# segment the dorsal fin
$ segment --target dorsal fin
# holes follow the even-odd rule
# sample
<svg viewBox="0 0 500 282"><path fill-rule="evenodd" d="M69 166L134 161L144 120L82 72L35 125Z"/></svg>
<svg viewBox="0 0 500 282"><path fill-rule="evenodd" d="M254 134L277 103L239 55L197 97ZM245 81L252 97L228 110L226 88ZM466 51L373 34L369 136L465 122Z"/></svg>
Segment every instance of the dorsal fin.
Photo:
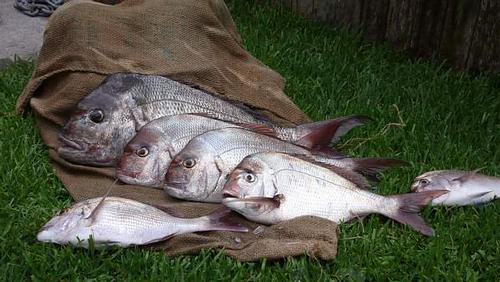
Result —
<svg viewBox="0 0 500 282"><path fill-rule="evenodd" d="M271 137L278 138L277 134L276 133L273 129L268 126L260 124L246 123L236 123L236 125L252 131L259 134L264 135Z"/></svg>
<svg viewBox="0 0 500 282"><path fill-rule="evenodd" d="M290 154L291 156L311 163L322 167L332 171L333 172L355 184L357 186L362 189L369 190L371 187L369 183L365 177L358 173L353 171L342 168L329 164L318 161L311 157L312 156L297 154Z"/></svg>
<svg viewBox="0 0 500 282"><path fill-rule="evenodd" d="M102 207L105 200L108 196L112 189L114 185L118 180L119 179L115 179L115 181L109 185L109 187L107 190L107 191L100 201L92 211L89 216L88 216L84 219L91 219L92 221L95 220L96 217L98 213Z"/></svg>
<svg viewBox="0 0 500 282"><path fill-rule="evenodd" d="M452 179L451 181L455 181L461 183L459 184L463 183L468 180L472 177L476 175L479 171L483 169L484 168L481 168L474 170L463 174L462 176Z"/></svg>

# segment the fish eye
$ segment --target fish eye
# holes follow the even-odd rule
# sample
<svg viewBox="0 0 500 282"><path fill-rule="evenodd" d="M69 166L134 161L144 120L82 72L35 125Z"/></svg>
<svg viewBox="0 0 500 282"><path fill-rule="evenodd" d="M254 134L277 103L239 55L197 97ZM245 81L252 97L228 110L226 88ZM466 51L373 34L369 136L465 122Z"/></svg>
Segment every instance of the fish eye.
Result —
<svg viewBox="0 0 500 282"><path fill-rule="evenodd" d="M194 159L190 158L186 159L182 162L183 166L187 168L191 168L195 166L196 165L196 161Z"/></svg>
<svg viewBox="0 0 500 282"><path fill-rule="evenodd" d="M92 110L89 114L89 118L92 122L97 123L98 123L102 122L104 118L104 114L102 110L98 109L94 109L96 110Z"/></svg>
<svg viewBox="0 0 500 282"><path fill-rule="evenodd" d="M429 184L429 180L425 179L421 179L419 182L420 185L425 186Z"/></svg>
<svg viewBox="0 0 500 282"><path fill-rule="evenodd" d="M250 173L246 173L244 176L244 180L249 183L253 183L254 182L256 178L254 174Z"/></svg>
<svg viewBox="0 0 500 282"><path fill-rule="evenodd" d="M136 151L136 154L140 157L145 157L149 154L149 150L145 147L142 147Z"/></svg>

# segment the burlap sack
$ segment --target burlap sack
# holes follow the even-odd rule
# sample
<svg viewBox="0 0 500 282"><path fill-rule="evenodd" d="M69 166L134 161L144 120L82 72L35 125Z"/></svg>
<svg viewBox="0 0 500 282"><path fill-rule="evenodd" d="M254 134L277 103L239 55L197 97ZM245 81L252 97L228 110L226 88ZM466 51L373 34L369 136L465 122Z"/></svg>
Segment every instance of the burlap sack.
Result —
<svg viewBox="0 0 500 282"><path fill-rule="evenodd" d="M284 78L258 61L242 48L239 35L225 4L219 0L126 0L119 4L112 6L88 0L74 0L60 7L51 17L44 35L44 41L33 77L17 101L17 111L24 112L30 104L43 139L49 149L49 154L57 175L76 201L104 195L106 189L114 179L114 171L110 168L97 168L71 164L59 158L57 135L76 103L93 89L109 74L123 71L167 76L175 80L196 86L209 92L251 105L277 122L298 124L309 120L305 114L297 108L283 92ZM164 249L168 255L194 253L207 248L222 248L230 255L241 261L255 260L263 257L274 258L307 254L324 259L333 259L336 254L336 225L326 220L312 217L305 217L264 228L260 234L249 233L213 232L180 235L152 247ZM130 185L115 185L111 194L153 204L170 207L187 217L201 216L215 209L217 205L177 201L165 195L162 190ZM259 226L235 215L236 220L253 229Z"/></svg>

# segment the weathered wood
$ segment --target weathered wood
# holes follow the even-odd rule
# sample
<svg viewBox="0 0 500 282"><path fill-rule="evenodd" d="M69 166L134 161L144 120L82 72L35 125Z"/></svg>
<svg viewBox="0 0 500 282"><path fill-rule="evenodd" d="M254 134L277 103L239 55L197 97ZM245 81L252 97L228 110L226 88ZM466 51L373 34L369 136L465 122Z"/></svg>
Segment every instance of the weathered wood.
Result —
<svg viewBox="0 0 500 282"><path fill-rule="evenodd" d="M481 71L500 72L500 1L495 0L328 0L275 0L301 15L312 19L326 22L336 26L344 26L356 32L360 32L365 39L372 41L386 41L396 48L406 50L417 56L437 58L445 61L456 68L473 71Z"/></svg>

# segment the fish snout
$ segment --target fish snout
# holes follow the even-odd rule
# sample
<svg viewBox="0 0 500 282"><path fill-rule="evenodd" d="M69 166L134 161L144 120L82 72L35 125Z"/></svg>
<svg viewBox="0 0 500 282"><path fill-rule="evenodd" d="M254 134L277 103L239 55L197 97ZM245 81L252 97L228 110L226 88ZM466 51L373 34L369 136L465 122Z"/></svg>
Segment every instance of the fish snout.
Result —
<svg viewBox="0 0 500 282"><path fill-rule="evenodd" d="M71 148L71 149L80 151L84 149L82 142L76 141L69 138L63 133L65 132L61 132L58 136L58 141L60 142L61 146L62 147Z"/></svg>
<svg viewBox="0 0 500 282"><path fill-rule="evenodd" d="M187 185L189 182L187 175L186 175L180 170L173 168L169 169L168 169L164 179L165 180L165 184L169 187L176 188L174 189L186 190Z"/></svg>
<svg viewBox="0 0 500 282"><path fill-rule="evenodd" d="M227 182L222 191L223 195L223 198L240 198L240 191L239 186L236 181L230 181L228 182Z"/></svg>
<svg viewBox="0 0 500 282"><path fill-rule="evenodd" d="M411 192L418 192L419 186L419 182L417 181L413 183L412 184L410 188Z"/></svg>

